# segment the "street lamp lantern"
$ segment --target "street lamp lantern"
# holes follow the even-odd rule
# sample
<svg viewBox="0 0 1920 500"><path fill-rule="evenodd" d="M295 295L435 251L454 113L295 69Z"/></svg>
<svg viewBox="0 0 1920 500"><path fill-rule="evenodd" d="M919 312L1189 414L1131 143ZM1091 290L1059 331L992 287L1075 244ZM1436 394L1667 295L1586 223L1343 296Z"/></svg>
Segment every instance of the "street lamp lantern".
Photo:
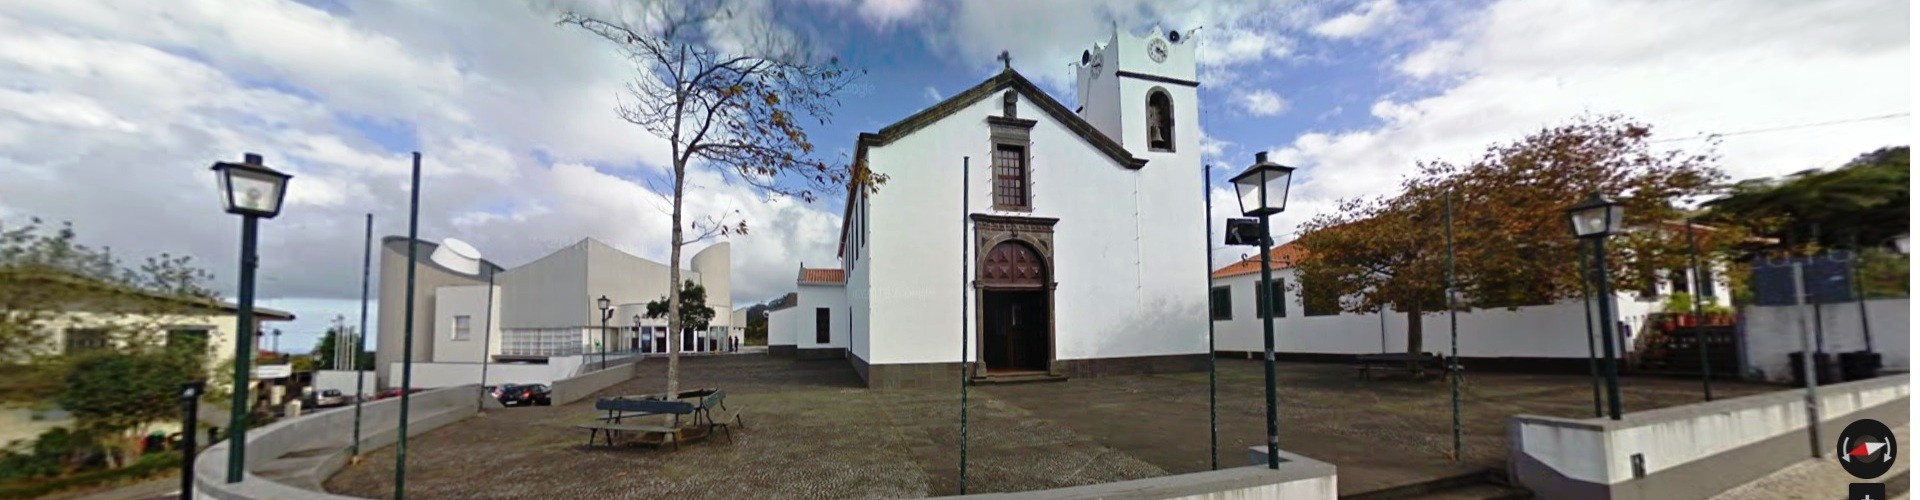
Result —
<svg viewBox="0 0 1920 500"><path fill-rule="evenodd" d="M609 298L603 295L597 299L597 303L599 310L603 311L603 313L611 307Z"/></svg>
<svg viewBox="0 0 1920 500"><path fill-rule="evenodd" d="M1567 209L1571 228L1576 238L1604 238L1620 231L1620 227L1624 214L1623 206L1597 192L1590 194L1588 199Z"/></svg>
<svg viewBox="0 0 1920 500"><path fill-rule="evenodd" d="M1265 291L1254 295L1266 303L1258 305L1262 322L1265 363L1265 378L1266 428L1268 468L1278 469L1277 380L1275 361L1275 328L1271 305L1283 299L1274 293L1271 260L1270 216L1285 211L1293 168L1268 161L1266 151L1255 154L1255 163L1229 181L1235 185L1242 213L1258 220L1257 237L1229 237L1240 244L1257 244L1260 249L1261 260L1259 289Z"/></svg>
<svg viewBox="0 0 1920 500"><path fill-rule="evenodd" d="M1285 211L1291 178L1294 168L1268 161L1266 152L1258 152L1255 156L1255 163L1230 180L1238 192L1238 200L1242 213L1248 216L1257 217L1279 213Z"/></svg>
<svg viewBox="0 0 1920 500"><path fill-rule="evenodd" d="M264 166L260 154L246 153L242 163L217 162L210 168L216 172L223 198L223 206L228 213L271 219L279 213L291 175Z"/></svg>
<svg viewBox="0 0 1920 500"><path fill-rule="evenodd" d="M1619 230L1625 212L1620 204L1594 191L1586 200L1567 208L1570 226L1575 237L1586 241L1591 245L1592 267L1588 275L1595 285L1603 361L1601 371L1605 381L1609 419L1621 420L1622 404L1619 388L1616 342L1621 341L1616 336L1613 294L1607 272L1606 239Z"/></svg>
<svg viewBox="0 0 1920 500"><path fill-rule="evenodd" d="M240 263L236 317L234 365L230 412L227 483L237 483L243 481L246 449L247 414L252 405L248 395L251 363L263 334L254 318L255 272L257 265L257 227L259 219L276 217L280 210L291 175L268 168L259 154L245 153L241 163L216 162L211 168L216 174L225 211L242 217ZM245 338L245 332L255 331L258 339L250 344Z"/></svg>

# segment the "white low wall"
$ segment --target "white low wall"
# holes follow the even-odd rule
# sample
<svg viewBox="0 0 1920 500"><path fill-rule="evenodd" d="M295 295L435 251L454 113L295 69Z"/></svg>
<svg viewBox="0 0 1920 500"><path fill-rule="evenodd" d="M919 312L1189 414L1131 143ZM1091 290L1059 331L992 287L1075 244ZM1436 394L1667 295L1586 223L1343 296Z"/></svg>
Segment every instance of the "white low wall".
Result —
<svg viewBox="0 0 1920 500"><path fill-rule="evenodd" d="M1747 366L1754 376L1773 381L1787 381L1793 378L1787 354L1804 350L1803 336L1812 339L1814 326L1814 305L1802 306L1752 306L1742 309ZM1867 300L1867 326L1873 337L1874 351L1881 354L1883 367L1890 370L1906 371L1910 369L1910 298ZM1820 321L1825 353L1853 352L1865 349L1865 338L1860 319L1860 305L1856 302L1820 305Z"/></svg>
<svg viewBox="0 0 1920 500"><path fill-rule="evenodd" d="M971 495L946 498L1009 500L1090 500L1094 499L1241 500L1270 499L1278 500L1317 499L1334 500L1337 496L1337 476L1335 466L1282 450L1278 453L1282 461L1278 470L1266 468L1266 446L1249 447L1249 456L1254 465L1220 470L1037 491Z"/></svg>
<svg viewBox="0 0 1920 500"><path fill-rule="evenodd" d="M353 395L357 389L361 390L361 395L370 396L378 392L377 377L375 371L315 370L314 375L314 387L315 391L334 390L339 390L342 394ZM357 373L365 384L357 386L355 380Z"/></svg>
<svg viewBox="0 0 1920 500"><path fill-rule="evenodd" d="M547 364L519 363L488 363L484 368L486 380L484 385L496 385L505 383L522 384L545 384L552 385L557 381L600 368L601 358L597 353L583 356L562 356L550 357ZM412 386L416 388L433 388L480 383L483 365L479 363L427 363L415 362L412 367ZM605 358L609 366L629 363L642 356L634 353L609 353ZM397 387L403 363L391 363L390 369Z"/></svg>
<svg viewBox="0 0 1920 500"><path fill-rule="evenodd" d="M1730 487L1766 474L1782 466L1811 456L1804 388L1627 414L1619 422L1603 418L1571 419L1527 415L1514 416L1509 423L1513 477L1544 498L1581 497L1632 498L1659 497L1680 498L1693 496L1673 490L1691 485L1718 492L1707 486ZM1911 392L1908 378L1902 375L1824 386L1818 391L1823 427L1850 422L1867 409L1905 417L1904 403ZM1823 431L1821 445L1831 448L1832 433ZM1636 454L1643 465L1638 473L1633 469Z"/></svg>
<svg viewBox="0 0 1920 500"><path fill-rule="evenodd" d="M225 481L230 440L215 444L196 457L193 468L196 498L228 500L257 499L345 499L350 498L268 479L253 473L266 465L291 453L301 452L308 480L315 486L347 463L347 445L351 442L355 413L351 411L327 411L282 421L249 432L246 438L245 473L241 482L230 484ZM418 435L475 414L479 385L467 385L421 392L410 396L408 436ZM397 442L401 398L364 403L361 412L362 452ZM332 450L328 453L311 453L315 450Z"/></svg>
<svg viewBox="0 0 1920 500"><path fill-rule="evenodd" d="M564 405L586 398L594 393L618 383L634 378L638 365L637 358L618 361L610 361L611 366L607 369L590 372L574 377L556 380L552 384L550 397L554 405Z"/></svg>

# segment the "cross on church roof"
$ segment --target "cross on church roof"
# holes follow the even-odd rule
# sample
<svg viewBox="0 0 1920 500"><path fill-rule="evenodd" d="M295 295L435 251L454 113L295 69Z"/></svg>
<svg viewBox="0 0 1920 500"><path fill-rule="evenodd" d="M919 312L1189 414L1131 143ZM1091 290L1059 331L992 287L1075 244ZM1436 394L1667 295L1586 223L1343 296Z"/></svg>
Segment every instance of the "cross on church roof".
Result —
<svg viewBox="0 0 1920 500"><path fill-rule="evenodd" d="M999 55L995 58L1004 64L1005 69L1010 69L1010 65L1011 57L1009 51L1004 50L999 53Z"/></svg>

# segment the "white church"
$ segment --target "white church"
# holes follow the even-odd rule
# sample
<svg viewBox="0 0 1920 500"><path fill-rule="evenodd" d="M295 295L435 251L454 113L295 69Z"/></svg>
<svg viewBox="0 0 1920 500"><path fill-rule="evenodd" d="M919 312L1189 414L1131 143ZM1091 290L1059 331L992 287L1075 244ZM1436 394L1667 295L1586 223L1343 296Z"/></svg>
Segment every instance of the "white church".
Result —
<svg viewBox="0 0 1920 500"><path fill-rule="evenodd" d="M1122 32L1084 52L1077 63L1076 104L1064 105L1011 68L886 128L859 135L853 163L890 179L877 193L848 192L838 269L800 269L795 302L771 314L771 352L847 359L872 388L956 383L961 375L978 382L1204 370L1207 357L1208 285L1194 40L1185 33L1156 28L1142 36ZM974 368L962 374L963 360Z"/></svg>

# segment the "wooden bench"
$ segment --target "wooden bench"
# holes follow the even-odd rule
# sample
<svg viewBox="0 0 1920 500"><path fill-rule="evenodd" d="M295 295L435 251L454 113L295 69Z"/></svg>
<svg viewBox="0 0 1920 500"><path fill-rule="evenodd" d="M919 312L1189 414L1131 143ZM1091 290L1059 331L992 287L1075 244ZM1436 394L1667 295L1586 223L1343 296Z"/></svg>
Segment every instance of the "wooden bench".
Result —
<svg viewBox="0 0 1920 500"><path fill-rule="evenodd" d="M613 439L616 433L627 432L654 433L662 434L664 441L671 441L676 451L679 443L679 429L673 427L653 425L601 422L590 424L580 424L575 427L591 430L587 446L592 446L597 438L604 432L606 445L610 447L614 445Z"/></svg>
<svg viewBox="0 0 1920 500"><path fill-rule="evenodd" d="M724 404L725 395L724 391L716 390L711 394L703 398L695 411L697 424L703 419L710 435L717 428L724 433L730 443L731 441L730 427L737 425L745 428L739 409L728 409Z"/></svg>
<svg viewBox="0 0 1920 500"><path fill-rule="evenodd" d="M1404 366L1411 365L1421 368L1432 368L1445 371L1449 368L1442 358L1431 353L1410 354L1406 353L1382 353L1380 354L1363 354L1355 356L1356 368L1362 379L1369 380L1374 366Z"/></svg>

